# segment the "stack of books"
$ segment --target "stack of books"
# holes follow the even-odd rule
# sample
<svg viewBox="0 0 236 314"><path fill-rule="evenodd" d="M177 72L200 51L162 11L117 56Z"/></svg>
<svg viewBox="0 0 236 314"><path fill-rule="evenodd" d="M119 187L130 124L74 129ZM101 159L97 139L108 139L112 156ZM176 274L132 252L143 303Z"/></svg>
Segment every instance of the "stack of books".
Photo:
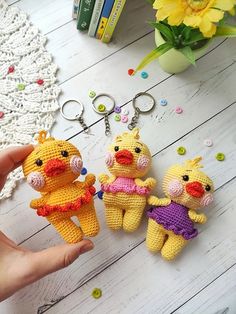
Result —
<svg viewBox="0 0 236 314"><path fill-rule="evenodd" d="M83 31L88 31L88 35L95 38L99 39L103 42L106 43L110 42L114 31L120 16L125 4L126 0L74 0L72 17L77 20L77 29Z"/></svg>

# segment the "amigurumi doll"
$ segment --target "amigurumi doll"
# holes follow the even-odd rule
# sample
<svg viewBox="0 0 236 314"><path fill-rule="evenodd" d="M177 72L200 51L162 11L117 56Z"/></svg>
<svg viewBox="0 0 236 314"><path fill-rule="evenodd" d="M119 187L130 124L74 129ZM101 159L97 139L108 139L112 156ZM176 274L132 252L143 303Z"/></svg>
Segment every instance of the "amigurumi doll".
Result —
<svg viewBox="0 0 236 314"><path fill-rule="evenodd" d="M156 183L156 179L150 178L143 181L141 179L149 170L151 166L151 155L147 146L139 140L139 130L135 128L132 132L124 133L116 138L109 148L105 161L109 171L112 174L110 178L106 173L99 176L99 180L101 183L101 188L104 193L103 198L105 205L105 213L107 225L112 229L115 230L123 228L126 232L132 232L136 230L140 223L145 206L147 202L147 198L150 192L154 187Z"/></svg>
<svg viewBox="0 0 236 314"><path fill-rule="evenodd" d="M169 205L163 207L158 198L154 196L150 196L148 200L149 205L155 206L148 211L148 227L146 241L147 248L153 252L161 251L162 256L167 260L171 260L175 258L190 240L198 235L198 231L194 227L194 222L197 223L204 224L207 219L205 214L199 214L195 211L210 204L213 200L213 193L214 189L212 180L204 173L198 169L202 167L199 163L202 158L198 157L194 159L186 161L184 165L175 165L169 168L164 176L163 185L163 189L166 196L169 200Z"/></svg>
<svg viewBox="0 0 236 314"><path fill-rule="evenodd" d="M30 206L37 211L37 214L46 218L55 228L66 242L71 243L75 243L81 241L84 235L90 237L96 236L99 231L99 225L95 211L93 197L95 190L93 186L95 182L95 176L91 174L86 175L85 182L75 181L80 174L83 164L79 150L67 141L61 140L56 140L52 137L46 138L46 131L41 131L38 140L39 143L31 154L26 159L23 164L23 171L30 186L41 193L41 197L31 201ZM75 215L79 220L81 228L76 225L70 218Z"/></svg>

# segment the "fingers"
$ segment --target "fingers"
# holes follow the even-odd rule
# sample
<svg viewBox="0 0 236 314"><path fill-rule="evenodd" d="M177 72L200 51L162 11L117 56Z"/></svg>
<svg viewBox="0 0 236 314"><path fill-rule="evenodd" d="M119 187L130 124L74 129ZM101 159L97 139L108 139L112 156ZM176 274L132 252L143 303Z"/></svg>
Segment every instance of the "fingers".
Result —
<svg viewBox="0 0 236 314"><path fill-rule="evenodd" d="M8 173L15 169L16 167L21 165L25 158L31 153L34 148L33 145L27 145L23 146L15 147L10 147L1 151L0 154L0 175L1 177L5 177Z"/></svg>
<svg viewBox="0 0 236 314"><path fill-rule="evenodd" d="M66 244L54 247L44 250L40 252L30 253L31 273L28 277L29 279L29 283L37 280L51 273L68 266L74 262L80 255L93 249L94 245L90 240L84 240L76 244Z"/></svg>
<svg viewBox="0 0 236 314"><path fill-rule="evenodd" d="M4 244L13 248L17 247L16 246L16 244L3 233L0 231L0 248L2 243L3 244Z"/></svg>

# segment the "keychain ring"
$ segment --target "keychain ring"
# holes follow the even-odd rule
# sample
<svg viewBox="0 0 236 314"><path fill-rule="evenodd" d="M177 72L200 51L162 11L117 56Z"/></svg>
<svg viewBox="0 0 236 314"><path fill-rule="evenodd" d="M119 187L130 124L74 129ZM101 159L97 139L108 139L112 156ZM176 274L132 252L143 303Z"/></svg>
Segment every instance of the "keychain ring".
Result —
<svg viewBox="0 0 236 314"><path fill-rule="evenodd" d="M83 104L79 101L72 99L73 100L68 100L65 102L63 104L60 109L60 112L63 117L67 120L71 121L78 120L79 117L81 117L84 110ZM65 106L70 102L73 102L77 103L80 107L80 113L77 114L73 117L69 117L65 115L64 110Z"/></svg>
<svg viewBox="0 0 236 314"><path fill-rule="evenodd" d="M94 111L101 115L106 115L113 111L113 110L115 106L115 99L111 96L109 94L103 93L98 95L94 98L93 98L92 102L92 106ZM102 111L102 112L97 109L95 105L95 101L99 98L103 96L104 96L110 99L110 101L111 99L113 104L111 109L110 110L106 110Z"/></svg>
<svg viewBox="0 0 236 314"><path fill-rule="evenodd" d="M147 113L153 110L153 109L156 104L154 97L148 93L144 92L139 92L141 93L136 94L134 98L132 100L132 104L135 110L136 110L140 113ZM145 96L149 97L152 101L151 107L149 109L145 110L141 110L136 104L136 99L140 97L141 96Z"/></svg>

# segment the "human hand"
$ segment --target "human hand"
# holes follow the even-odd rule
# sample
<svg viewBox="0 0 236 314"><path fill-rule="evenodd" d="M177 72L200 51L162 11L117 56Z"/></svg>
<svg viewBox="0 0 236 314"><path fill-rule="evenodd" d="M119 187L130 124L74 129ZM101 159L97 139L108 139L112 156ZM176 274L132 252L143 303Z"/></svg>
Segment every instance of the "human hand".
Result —
<svg viewBox="0 0 236 314"><path fill-rule="evenodd" d="M46 249L39 252L33 252L16 244L0 231L0 302L13 294L20 289L31 283L38 280L43 277L62 268L66 267L76 260L80 255L92 249L94 244L89 240L84 240L75 244L65 244ZM21 147L15 147L4 150L0 153L0 190L4 186L8 173L18 167L33 149L33 146L29 145Z"/></svg>

